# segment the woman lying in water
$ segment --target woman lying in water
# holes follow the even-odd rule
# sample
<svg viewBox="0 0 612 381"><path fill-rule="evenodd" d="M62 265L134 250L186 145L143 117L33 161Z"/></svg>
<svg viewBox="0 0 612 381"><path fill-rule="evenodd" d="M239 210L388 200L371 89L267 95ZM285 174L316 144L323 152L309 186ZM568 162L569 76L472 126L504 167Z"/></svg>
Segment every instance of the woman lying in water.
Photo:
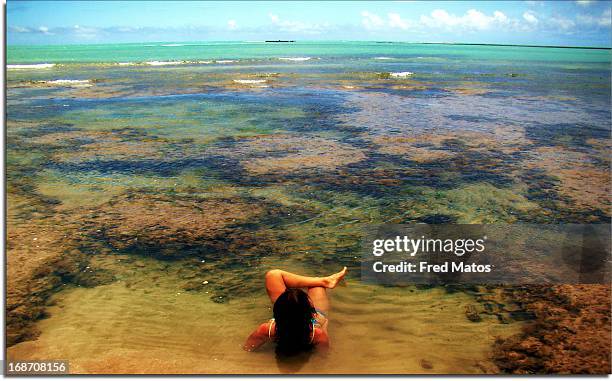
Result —
<svg viewBox="0 0 612 381"><path fill-rule="evenodd" d="M260 325L248 338L244 346L245 351L253 351L270 340L276 343L276 354L290 356L316 347L329 347L329 341L327 333L327 320L326 315L329 309L329 301L327 297L326 289L335 287L344 277L347 271L346 266L339 272L326 277L307 277L276 269L267 272L265 278L266 289L273 306L273 312L274 318ZM306 287L307 293L301 289Z"/></svg>

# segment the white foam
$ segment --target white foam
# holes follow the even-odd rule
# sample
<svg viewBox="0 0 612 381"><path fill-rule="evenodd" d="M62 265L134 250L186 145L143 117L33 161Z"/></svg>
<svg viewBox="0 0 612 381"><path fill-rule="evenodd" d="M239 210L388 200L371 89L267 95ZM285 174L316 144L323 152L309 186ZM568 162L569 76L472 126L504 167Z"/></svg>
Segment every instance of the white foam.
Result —
<svg viewBox="0 0 612 381"><path fill-rule="evenodd" d="M264 79L260 79L254 80L256 79L246 80L242 80L238 79L240 80L233 80L233 82L241 84L259 84L267 82L268 81Z"/></svg>
<svg viewBox="0 0 612 381"><path fill-rule="evenodd" d="M313 58L309 57L280 57L277 59L287 61L307 61Z"/></svg>
<svg viewBox="0 0 612 381"><path fill-rule="evenodd" d="M216 60L215 63L222 63L220 64L231 63L236 62L236 60Z"/></svg>
<svg viewBox="0 0 612 381"><path fill-rule="evenodd" d="M160 46L165 47L177 47L186 46L186 44L163 44Z"/></svg>
<svg viewBox="0 0 612 381"><path fill-rule="evenodd" d="M52 85L67 86L83 87L87 87L92 86L91 82L88 80L81 80L61 79L57 79L59 80L44 81L44 83Z"/></svg>
<svg viewBox="0 0 612 381"><path fill-rule="evenodd" d="M376 57L373 59L380 60L390 60L394 59L391 57L380 56L381 57Z"/></svg>
<svg viewBox="0 0 612 381"><path fill-rule="evenodd" d="M412 76L415 73L411 72L393 72L395 73L390 73L390 76L394 78L404 78Z"/></svg>
<svg viewBox="0 0 612 381"><path fill-rule="evenodd" d="M157 66L174 65L178 65L186 63L182 61L148 61L144 63L152 66Z"/></svg>
<svg viewBox="0 0 612 381"><path fill-rule="evenodd" d="M54 67L56 64L43 63L41 64L25 64L7 65L7 69L9 70L13 70L34 69L45 69Z"/></svg>
<svg viewBox="0 0 612 381"><path fill-rule="evenodd" d="M123 66L148 65L153 66L181 65L188 64L210 64L214 61L206 60L200 60L198 61L150 61L138 63L139 62L122 62L116 63L116 65Z"/></svg>

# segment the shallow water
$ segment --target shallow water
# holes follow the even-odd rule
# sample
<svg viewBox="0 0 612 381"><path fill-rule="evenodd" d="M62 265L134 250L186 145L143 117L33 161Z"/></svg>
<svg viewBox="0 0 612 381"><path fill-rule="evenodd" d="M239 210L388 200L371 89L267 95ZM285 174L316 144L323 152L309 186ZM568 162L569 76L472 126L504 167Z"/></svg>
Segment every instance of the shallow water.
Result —
<svg viewBox="0 0 612 381"><path fill-rule="evenodd" d="M256 44L224 56L212 49L194 56L194 48L166 56L168 47L140 51L133 46L111 61L103 47L75 62L69 49L61 60L47 50L9 51L9 63L63 63L52 68L8 70L7 162L9 225L27 233L9 233L9 257L42 226L54 220L57 234L79 239L62 241L62 248L85 254L88 262L52 296L47 317L36 324L41 337L9 347L10 358L67 358L73 372L174 373L490 373L489 353L496 336L506 337L520 330L522 323L483 313L481 323L467 320L466 307L477 305L478 291L367 286L359 281L359 245L365 226L378 223L609 222L610 50L553 49L351 44L347 47L297 45L277 56ZM272 314L261 283L266 270L277 267L321 276L345 265L352 269L346 286L333 291L330 332L334 346L327 357L318 354L300 363L277 364L271 348L248 354L239 348L249 331ZM138 62L230 58L238 61L152 66ZM54 243L40 244L34 252L51 250ZM284 57L313 57L302 61L277 60ZM394 72L413 72L403 79L389 75ZM111 64L134 60L130 67Z"/></svg>
<svg viewBox="0 0 612 381"><path fill-rule="evenodd" d="M487 369L486 357L496 336L507 336L518 331L520 323L502 324L494 317L475 324L466 319L464 313L466 306L474 303L473 298L463 293L449 294L440 288L425 290L370 287L353 280L331 292L332 307L329 331L333 338L331 351L325 355L316 353L307 359L299 359L289 363L276 361L272 346L268 345L256 353L243 352L241 346L253 327L271 316L269 302L263 292L249 297L232 297L228 303L216 303L210 299L207 291L187 292L180 287L181 280L153 260L140 260L136 263L124 264L116 271L123 276L112 284L91 288L81 288L64 291L54 299L54 306L50 308L51 317L38 324L43 333L37 341L21 343L11 348L11 358L69 358L72 372L84 373L367 373L481 373ZM303 267L270 257L262 267L278 265L296 271L306 271ZM422 361L431 363L431 369L422 368Z"/></svg>

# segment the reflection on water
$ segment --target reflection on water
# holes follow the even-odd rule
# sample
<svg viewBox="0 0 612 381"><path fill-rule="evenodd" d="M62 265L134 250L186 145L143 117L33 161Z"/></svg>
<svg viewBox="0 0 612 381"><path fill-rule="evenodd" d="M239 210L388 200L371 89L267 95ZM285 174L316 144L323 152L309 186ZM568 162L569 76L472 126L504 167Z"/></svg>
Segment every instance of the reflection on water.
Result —
<svg viewBox="0 0 612 381"><path fill-rule="evenodd" d="M451 56L420 60L311 60L294 65L268 62L160 67L73 64L47 69L9 72L7 142L9 269L9 328L10 358L69 358L74 372L213 373L478 373L495 371L487 356L496 337L518 332L522 323L509 319L500 298L498 314L478 308L478 299L493 289L452 291L441 288L387 288L359 283L359 245L365 225L376 223L596 222L609 220L610 65L584 62L568 69L569 63L464 62ZM271 347L257 353L245 353L239 348L251 329L271 315L262 280L265 271L276 266L322 276L344 265L353 270L346 287L334 290L330 331L333 342L332 352L293 363L276 363ZM384 76L384 72L415 72L407 77ZM53 82L60 78L87 82Z"/></svg>

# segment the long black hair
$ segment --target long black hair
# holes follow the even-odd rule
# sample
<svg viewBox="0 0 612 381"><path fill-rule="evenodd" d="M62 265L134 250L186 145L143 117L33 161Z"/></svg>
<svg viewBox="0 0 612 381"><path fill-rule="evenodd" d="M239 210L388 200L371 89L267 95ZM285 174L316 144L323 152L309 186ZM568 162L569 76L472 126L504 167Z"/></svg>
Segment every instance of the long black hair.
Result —
<svg viewBox="0 0 612 381"><path fill-rule="evenodd" d="M305 351L311 350L313 346L311 342L314 328L312 322L313 316L316 312L307 293L300 289L292 288L287 288L278 298L275 302L273 307L273 311L276 327L275 340L277 344L276 349L277 356L292 356Z"/></svg>

